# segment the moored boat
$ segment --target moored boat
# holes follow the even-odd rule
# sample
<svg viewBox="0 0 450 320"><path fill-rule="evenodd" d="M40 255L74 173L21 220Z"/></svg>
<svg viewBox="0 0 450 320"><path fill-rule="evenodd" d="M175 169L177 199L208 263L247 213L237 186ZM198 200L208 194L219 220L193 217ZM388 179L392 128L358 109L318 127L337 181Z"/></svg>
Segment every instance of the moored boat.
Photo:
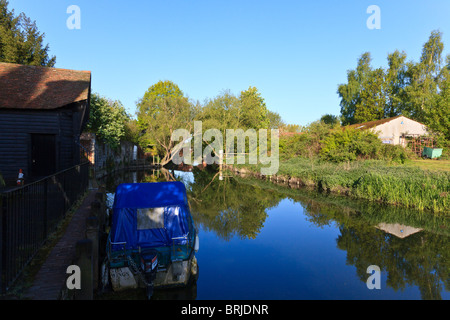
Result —
<svg viewBox="0 0 450 320"><path fill-rule="evenodd" d="M135 288L146 288L148 299L153 295L153 288L186 286L192 281L196 281L198 277L198 267L195 255L199 246L198 237L190 211L184 184L179 181L173 182L139 183L120 184L116 189L114 200L112 222L107 244L107 259L105 265L113 291Z"/></svg>

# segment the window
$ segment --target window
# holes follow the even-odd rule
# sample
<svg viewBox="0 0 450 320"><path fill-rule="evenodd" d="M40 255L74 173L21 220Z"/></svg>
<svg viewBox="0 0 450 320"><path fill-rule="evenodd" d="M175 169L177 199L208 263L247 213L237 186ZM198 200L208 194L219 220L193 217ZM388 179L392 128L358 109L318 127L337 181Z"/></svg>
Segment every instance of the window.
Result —
<svg viewBox="0 0 450 320"><path fill-rule="evenodd" d="M157 229L164 228L164 207L158 208L151 208L137 209L137 229L140 230L153 229Z"/></svg>

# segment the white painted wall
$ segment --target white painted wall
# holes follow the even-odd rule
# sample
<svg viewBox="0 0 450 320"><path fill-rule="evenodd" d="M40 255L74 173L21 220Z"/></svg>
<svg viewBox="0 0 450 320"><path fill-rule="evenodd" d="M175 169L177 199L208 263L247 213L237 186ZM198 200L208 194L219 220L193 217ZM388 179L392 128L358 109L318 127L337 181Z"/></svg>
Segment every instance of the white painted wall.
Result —
<svg viewBox="0 0 450 320"><path fill-rule="evenodd" d="M416 121L407 118L403 116L401 116L389 122L382 124L371 129L373 132L377 133L379 137L383 142L388 143L388 141L395 145L400 144L404 145L403 139L401 139L402 135L427 135L428 133L426 126Z"/></svg>

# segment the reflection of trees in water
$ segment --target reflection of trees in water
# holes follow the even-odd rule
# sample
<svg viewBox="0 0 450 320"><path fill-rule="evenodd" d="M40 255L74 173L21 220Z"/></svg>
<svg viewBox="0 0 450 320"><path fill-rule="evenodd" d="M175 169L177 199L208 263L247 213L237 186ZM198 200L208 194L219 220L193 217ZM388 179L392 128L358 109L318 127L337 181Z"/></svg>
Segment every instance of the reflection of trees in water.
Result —
<svg viewBox="0 0 450 320"><path fill-rule="evenodd" d="M202 171L194 167L193 172L195 183L188 185L188 194L193 215L196 223L201 223L207 230L212 230L220 237L225 240L229 240L235 235L243 239L255 239L262 227L267 216L266 210L277 205L283 196L266 192L260 188L239 184L235 179L226 177L222 181L212 167L208 167Z"/></svg>
<svg viewBox="0 0 450 320"><path fill-rule="evenodd" d="M414 285L419 288L422 299L441 299L442 290L450 290L450 244L447 230L449 223L448 217L437 216L419 213L417 211L394 207L371 205L365 202L350 202L344 198L331 198L321 197L313 193L305 193L300 190L291 190L284 187L279 187L255 180L253 183L264 188L262 192L273 195L280 194L277 199L289 198L302 205L305 214L310 222L319 227L327 226L333 223L338 226L341 234L336 240L338 248L347 252L347 263L356 267L358 278L364 282L368 279L367 267L371 265L377 265L387 273L387 285L397 291L402 290L409 285ZM381 223L393 224L398 223L425 229L401 239L375 227ZM249 185L248 180L241 183Z"/></svg>
<svg viewBox="0 0 450 320"><path fill-rule="evenodd" d="M446 290L450 290L449 272L450 268L450 261L448 237L425 232L419 232L402 239L372 227L353 226L349 227L341 224L340 229L341 234L337 240L338 248L347 252L347 262L356 267L358 277L365 282L368 276L366 270L369 265L377 265L383 270L387 272L387 285L395 290L402 290L408 285L418 285L423 299L441 299L442 281Z"/></svg>

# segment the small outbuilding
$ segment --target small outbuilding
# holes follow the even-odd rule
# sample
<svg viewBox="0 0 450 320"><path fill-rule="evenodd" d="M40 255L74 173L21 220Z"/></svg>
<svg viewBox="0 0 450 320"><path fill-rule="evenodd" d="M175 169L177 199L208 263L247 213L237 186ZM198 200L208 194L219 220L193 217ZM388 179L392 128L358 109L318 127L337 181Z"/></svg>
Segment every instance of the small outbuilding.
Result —
<svg viewBox="0 0 450 320"><path fill-rule="evenodd" d="M21 168L26 182L30 182L76 165L80 164L80 135L86 125L89 115L89 104L91 88L91 73L87 71L80 71L5 63L0 63L0 171L5 181L15 181Z"/></svg>
<svg viewBox="0 0 450 320"><path fill-rule="evenodd" d="M407 138L416 138L423 137L428 135L428 128L423 124L401 115L399 116L352 125L348 127L365 130L368 129L378 135L382 142L395 145L402 145L404 148L407 144Z"/></svg>

